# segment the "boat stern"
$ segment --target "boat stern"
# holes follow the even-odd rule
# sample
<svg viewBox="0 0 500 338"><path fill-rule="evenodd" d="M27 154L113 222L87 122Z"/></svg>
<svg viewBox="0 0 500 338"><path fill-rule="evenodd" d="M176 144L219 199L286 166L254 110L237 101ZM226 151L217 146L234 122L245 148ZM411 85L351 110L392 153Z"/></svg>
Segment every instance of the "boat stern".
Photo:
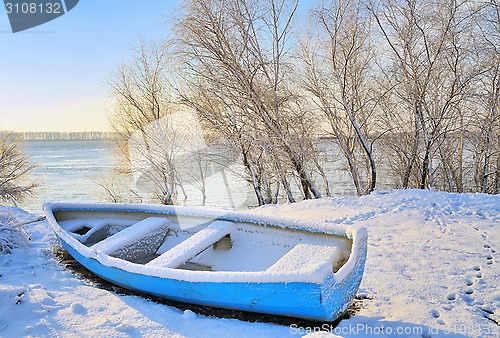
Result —
<svg viewBox="0 0 500 338"><path fill-rule="evenodd" d="M325 319L331 321L338 318L345 313L355 297L361 283L364 271L367 253L367 232L365 228L356 228L347 236L352 236L353 243L350 256L347 262L334 274L329 274L322 286L321 297L321 301L325 310Z"/></svg>

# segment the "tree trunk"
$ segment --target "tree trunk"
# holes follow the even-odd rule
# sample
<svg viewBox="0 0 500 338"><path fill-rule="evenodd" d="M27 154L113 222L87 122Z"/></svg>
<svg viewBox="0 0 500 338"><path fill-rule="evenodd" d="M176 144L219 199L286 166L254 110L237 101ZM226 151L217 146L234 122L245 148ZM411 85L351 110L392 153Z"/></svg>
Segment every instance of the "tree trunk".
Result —
<svg viewBox="0 0 500 338"><path fill-rule="evenodd" d="M262 188L257 174L248 159L248 156L245 150L242 151L243 159L243 163L245 167L248 171L250 175L252 183L253 188L258 202L258 205L261 206L266 204L262 193Z"/></svg>
<svg viewBox="0 0 500 338"><path fill-rule="evenodd" d="M421 171L421 175L419 187L421 189L427 189L428 187L428 181L430 177L430 173L429 169L430 163L430 153L431 143L429 140L426 145L426 147L422 166Z"/></svg>
<svg viewBox="0 0 500 338"><path fill-rule="evenodd" d="M301 162L294 158L292 158L292 162L299 176L303 191L305 199L312 199L312 197L317 198L321 198L321 194L315 185L309 174L307 173L306 169Z"/></svg>
<svg viewBox="0 0 500 338"><path fill-rule="evenodd" d="M402 188L404 189L408 189L410 184L410 180L413 169L413 167L415 164L418 152L420 134L419 129L418 117L415 113L414 119L415 117L415 131L413 143L410 157L408 160L408 165L407 163L405 174L403 178L403 184Z"/></svg>

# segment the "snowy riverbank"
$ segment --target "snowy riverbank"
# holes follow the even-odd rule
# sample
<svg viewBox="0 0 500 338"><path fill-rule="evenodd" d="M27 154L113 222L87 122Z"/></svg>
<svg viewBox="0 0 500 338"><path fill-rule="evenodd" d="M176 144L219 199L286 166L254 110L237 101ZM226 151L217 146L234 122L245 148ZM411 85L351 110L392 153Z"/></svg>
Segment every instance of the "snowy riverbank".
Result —
<svg viewBox="0 0 500 338"><path fill-rule="evenodd" d="M291 205L269 206L251 211L260 214L273 214L325 224L356 224L366 226L369 234L368 258L364 277L359 294L364 299L363 308L353 317L340 323L333 331L336 335L347 337L377 336L382 337L488 337L500 335L500 292L497 284L500 279L500 265L498 253L500 240L500 196L477 194L453 194L414 190L405 191L383 192L360 198L336 198L306 201ZM26 248L18 249L7 255L0 253L0 337L37 336L86 337L166 337L274 337L301 336L312 332L314 328L248 322L197 315L188 310L184 311L135 296L123 296L95 287L64 269L53 256L52 247L57 243L46 222L38 222L24 227L31 238ZM2 213L12 213L21 224L35 217L18 209L4 209Z"/></svg>

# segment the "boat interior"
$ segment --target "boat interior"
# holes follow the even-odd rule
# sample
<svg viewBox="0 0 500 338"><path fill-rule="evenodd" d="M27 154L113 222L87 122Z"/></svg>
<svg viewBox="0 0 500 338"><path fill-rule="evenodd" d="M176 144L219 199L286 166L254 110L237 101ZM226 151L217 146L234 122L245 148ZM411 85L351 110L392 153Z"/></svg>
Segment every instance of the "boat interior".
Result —
<svg viewBox="0 0 500 338"><path fill-rule="evenodd" d="M352 241L344 237L321 233L271 226L267 226L244 222L234 222L190 216L182 216L166 214L130 213L119 212L57 211L53 214L63 229L84 245L113 257L153 268L168 268L207 271L265 271L271 273L296 272L311 273L328 263L335 272L346 262L351 252Z"/></svg>

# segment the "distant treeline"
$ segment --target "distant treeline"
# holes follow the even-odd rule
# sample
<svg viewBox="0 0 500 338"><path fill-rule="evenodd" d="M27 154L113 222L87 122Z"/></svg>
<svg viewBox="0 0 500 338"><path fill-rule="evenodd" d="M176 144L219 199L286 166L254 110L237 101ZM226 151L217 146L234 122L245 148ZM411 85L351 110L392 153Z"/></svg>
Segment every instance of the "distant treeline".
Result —
<svg viewBox="0 0 500 338"><path fill-rule="evenodd" d="M19 140L25 141L48 140L111 140L116 138L115 133L109 132L96 132L92 131L86 132L20 132L0 131L0 135L2 138L8 135L13 135Z"/></svg>

